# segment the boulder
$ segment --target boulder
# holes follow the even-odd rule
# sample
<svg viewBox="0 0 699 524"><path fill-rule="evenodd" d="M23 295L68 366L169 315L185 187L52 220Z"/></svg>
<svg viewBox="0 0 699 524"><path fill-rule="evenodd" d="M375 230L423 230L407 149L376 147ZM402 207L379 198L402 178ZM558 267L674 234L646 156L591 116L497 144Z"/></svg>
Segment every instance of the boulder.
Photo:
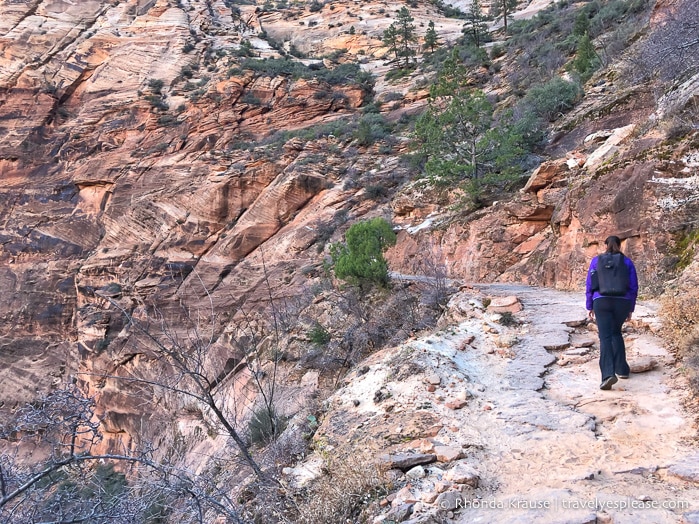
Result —
<svg viewBox="0 0 699 524"><path fill-rule="evenodd" d="M567 167L565 159L560 159L542 163L531 175L528 181L522 190L524 192L530 192L534 193L540 189L548 186L557 178L565 174Z"/></svg>
<svg viewBox="0 0 699 524"><path fill-rule="evenodd" d="M487 311L494 313L503 313L507 312L512 313L516 313L522 310L522 305L516 296L508 296L504 297L496 297L492 298L490 303L487 308Z"/></svg>
<svg viewBox="0 0 699 524"><path fill-rule="evenodd" d="M649 371L653 369L657 366L657 362L654 358L650 357L636 357L636 358L629 360L629 364L631 373L641 373Z"/></svg>
<svg viewBox="0 0 699 524"><path fill-rule="evenodd" d="M453 446L435 446L434 451L436 455L439 462L451 462L463 458L464 454L461 448Z"/></svg>

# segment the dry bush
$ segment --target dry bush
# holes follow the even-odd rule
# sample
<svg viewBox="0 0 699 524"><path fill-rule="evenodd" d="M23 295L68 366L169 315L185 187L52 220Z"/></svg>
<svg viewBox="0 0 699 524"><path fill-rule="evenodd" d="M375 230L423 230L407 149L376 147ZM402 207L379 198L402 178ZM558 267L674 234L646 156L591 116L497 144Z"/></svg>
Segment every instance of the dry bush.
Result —
<svg viewBox="0 0 699 524"><path fill-rule="evenodd" d="M667 295L663 298L660 313L663 324L663 335L671 347L683 361L688 371L689 379L695 393L699 393L699 287L688 285L681 290L676 291L671 295Z"/></svg>
<svg viewBox="0 0 699 524"><path fill-rule="evenodd" d="M658 16L658 21L654 24L651 32L647 38L640 43L633 64L636 75L641 74L647 78L657 75L662 79L671 82L685 79L699 70L699 39L696 34L699 27L699 12L695 0L679 0Z"/></svg>
<svg viewBox="0 0 699 524"><path fill-rule="evenodd" d="M369 456L353 456L351 460L329 457L326 461L325 474L314 482L298 501L298 516L294 521L300 524L319 524L353 522L363 522L362 513L369 504L387 493L386 487L387 483L378 466Z"/></svg>
<svg viewBox="0 0 699 524"><path fill-rule="evenodd" d="M679 352L679 356L684 357L691 356L686 354L687 350L699 336L699 287L689 286L670 295L666 294L662 301L660 313L663 324L663 335L673 349Z"/></svg>

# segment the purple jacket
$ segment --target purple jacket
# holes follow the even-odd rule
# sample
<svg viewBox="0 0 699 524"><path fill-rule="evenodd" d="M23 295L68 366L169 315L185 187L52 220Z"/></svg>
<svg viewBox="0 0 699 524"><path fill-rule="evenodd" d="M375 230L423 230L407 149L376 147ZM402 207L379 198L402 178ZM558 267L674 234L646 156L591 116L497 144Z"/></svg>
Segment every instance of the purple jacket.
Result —
<svg viewBox="0 0 699 524"><path fill-rule="evenodd" d="M638 291L638 280L636 270L634 264L629 258L625 256L624 261L629 271L629 288L626 294L622 297L609 297L612 298L619 298L629 300L632 302L632 306L631 311L634 312ZM586 310L593 310L593 300L603 296L598 291L592 292L591 273L597 270L598 257L594 257L591 262L588 270L586 282Z"/></svg>

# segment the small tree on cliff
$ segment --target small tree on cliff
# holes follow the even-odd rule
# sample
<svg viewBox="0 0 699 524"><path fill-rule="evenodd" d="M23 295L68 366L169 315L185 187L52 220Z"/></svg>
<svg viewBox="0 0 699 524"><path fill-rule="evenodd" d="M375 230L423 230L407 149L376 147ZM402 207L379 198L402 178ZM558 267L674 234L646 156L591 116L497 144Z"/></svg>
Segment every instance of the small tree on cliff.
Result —
<svg viewBox="0 0 699 524"><path fill-rule="evenodd" d="M331 255L336 277L364 288L374 285L386 286L389 280L387 263L382 252L388 247L395 244L396 236L388 222L382 218L375 218L370 220L356 223L351 226L345 236L346 243L342 244L338 243L331 246Z"/></svg>
<svg viewBox="0 0 699 524"><path fill-rule="evenodd" d="M432 87L429 108L416 122L414 135L415 144L425 159L425 176L435 186L449 187L458 186L465 190L476 204L480 204L481 194L485 188L505 185L516 178L518 172L517 159L523 153L521 136L506 114L495 117L493 106L483 92L469 88L465 81L466 73L456 49L444 64L437 83Z"/></svg>
<svg viewBox="0 0 699 524"><path fill-rule="evenodd" d="M384 32L383 39L384 44L388 46L398 62L403 61L402 66L405 69L409 68L411 60L416 54L414 46L417 41L416 27L413 23L414 20L407 8L403 6L398 13L396 21L389 26Z"/></svg>
<svg viewBox="0 0 699 524"><path fill-rule="evenodd" d="M588 81L595 69L599 68L600 61L588 33L586 33L578 39L576 55L571 64L571 68L579 74L582 82Z"/></svg>
<svg viewBox="0 0 699 524"><path fill-rule="evenodd" d="M462 29L462 33L466 41L469 42L478 47L485 43L489 35L487 25L485 22L485 17L482 12L480 4L480 0L473 0L466 17L466 21Z"/></svg>
<svg viewBox="0 0 699 524"><path fill-rule="evenodd" d="M437 47L439 47L439 37L436 31L434 22L430 19L428 26L424 39L424 43L423 47L430 50L430 52L434 52Z"/></svg>

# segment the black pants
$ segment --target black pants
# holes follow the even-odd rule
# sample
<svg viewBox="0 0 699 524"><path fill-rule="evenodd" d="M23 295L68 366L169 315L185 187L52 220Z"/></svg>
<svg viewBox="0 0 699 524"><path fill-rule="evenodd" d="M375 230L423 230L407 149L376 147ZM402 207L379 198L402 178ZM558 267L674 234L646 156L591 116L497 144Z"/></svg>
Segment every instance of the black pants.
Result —
<svg viewBox="0 0 699 524"><path fill-rule="evenodd" d="M630 370L626 358L625 347L622 332L622 327L631 310L632 302L622 298L601 297L594 300L593 305L600 341L600 367L603 380L616 374L621 375L629 375Z"/></svg>

